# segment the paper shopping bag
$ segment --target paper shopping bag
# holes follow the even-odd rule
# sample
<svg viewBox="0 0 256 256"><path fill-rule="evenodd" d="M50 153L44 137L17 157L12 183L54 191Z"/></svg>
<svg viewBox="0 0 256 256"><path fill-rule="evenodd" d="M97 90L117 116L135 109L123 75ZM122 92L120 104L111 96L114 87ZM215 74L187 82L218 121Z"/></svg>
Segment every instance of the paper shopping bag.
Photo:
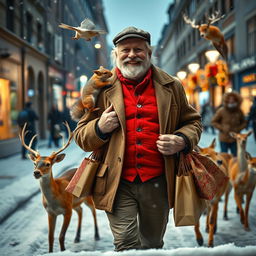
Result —
<svg viewBox="0 0 256 256"><path fill-rule="evenodd" d="M200 198L197 193L195 187L194 180L192 176L191 171L185 175L177 176L176 179L175 200L174 207L174 220L175 226L188 226L197 224L199 220L201 215L204 211L206 209L207 205L205 200Z"/></svg>
<svg viewBox="0 0 256 256"><path fill-rule="evenodd" d="M71 180L65 190L71 193L77 197L81 197L91 195L92 193L92 189L97 170L100 163L100 162L97 161L93 159L87 158L85 158L82 162Z"/></svg>

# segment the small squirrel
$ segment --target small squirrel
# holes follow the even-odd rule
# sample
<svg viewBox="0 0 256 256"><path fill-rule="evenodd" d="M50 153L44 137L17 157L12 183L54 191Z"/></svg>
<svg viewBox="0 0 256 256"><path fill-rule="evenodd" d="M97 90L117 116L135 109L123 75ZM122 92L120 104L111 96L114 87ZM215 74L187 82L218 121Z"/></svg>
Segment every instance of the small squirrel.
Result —
<svg viewBox="0 0 256 256"><path fill-rule="evenodd" d="M70 113L72 119L76 121L77 121L86 113L92 112L97 110L100 108L95 108L95 104L99 93L101 88L111 84L111 83L108 79L112 76L112 72L102 66L100 66L100 68L96 70L92 71L94 72L93 76L89 79L85 86L82 88L81 97L75 102L71 108Z"/></svg>

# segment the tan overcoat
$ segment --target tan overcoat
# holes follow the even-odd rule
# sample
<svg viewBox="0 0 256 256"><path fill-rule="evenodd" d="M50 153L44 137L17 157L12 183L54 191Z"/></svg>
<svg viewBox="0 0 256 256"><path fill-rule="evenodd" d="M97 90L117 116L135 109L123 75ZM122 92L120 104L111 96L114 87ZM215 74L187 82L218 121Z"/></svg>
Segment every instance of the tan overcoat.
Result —
<svg viewBox="0 0 256 256"><path fill-rule="evenodd" d="M107 167L100 168L97 174L93 193L93 197L96 208L112 212L112 209L116 193L120 180L124 158L125 144L125 134L126 130L125 123L125 111L123 97L122 87L116 75L115 70L113 70L112 85L102 90L98 97L96 106L100 108L99 112L94 112L89 115L84 115L79 122L75 131L74 136L76 143L84 150L90 152L98 149L102 147L104 154L103 160ZM160 134L169 134L182 133L188 138L189 148L192 149L198 142L202 131L200 114L192 107L188 103L183 87L177 79L169 75L157 67L153 66L153 84L155 88L160 126ZM116 112L121 126L115 130L109 139L103 140L98 137L95 130L95 125L104 110L112 104ZM165 168L165 172L167 183L169 205L171 209L174 205L175 181L175 175L177 162L176 155L164 156Z"/></svg>

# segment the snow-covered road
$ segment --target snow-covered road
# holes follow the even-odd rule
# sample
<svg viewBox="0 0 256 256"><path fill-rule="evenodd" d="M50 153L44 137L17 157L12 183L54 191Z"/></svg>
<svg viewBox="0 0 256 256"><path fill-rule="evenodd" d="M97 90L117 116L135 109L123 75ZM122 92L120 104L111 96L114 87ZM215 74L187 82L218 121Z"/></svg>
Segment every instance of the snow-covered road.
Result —
<svg viewBox="0 0 256 256"><path fill-rule="evenodd" d="M256 193L254 193L251 203L249 220L251 231L244 231L239 219L239 215L236 212L236 208L232 191L230 195L229 208L229 221L223 221L223 200L219 205L218 228L215 238L215 248L197 248L193 227L174 227L173 221L172 210L170 213L169 222L164 240L165 244L163 250L134 251L121 254L122 256L131 255L192 255L256 255ZM21 208L13 214L1 224L0 243L0 255L3 256L27 256L47 254L48 250L48 240L47 236L48 230L47 215L41 203L41 195L39 192ZM77 217L74 212L66 237L66 247L67 251L63 253L54 253L54 255L120 255L113 252L112 235L108 225L107 219L103 211L97 211L100 237L100 241L94 241L94 234L93 219L89 208L83 206L84 213L81 238L81 242L77 244L73 243L75 235L77 223ZM55 234L54 252L59 252L58 237L63 218L60 216L57 222ZM207 246L208 235L205 231L205 216L201 216L201 230L205 241L204 246ZM201 146L205 146L211 143L211 138L204 135L202 139ZM34 180L32 176L32 164L30 165L31 171L27 173L32 177L26 186L35 185L38 181ZM77 157L81 157L81 152L77 153L72 151ZM236 246L242 247L250 245L254 247L242 248L237 248ZM14 194L18 195L18 191L13 191ZM2 195L0 200L5 200ZM177 248L182 248L179 250L174 250Z"/></svg>

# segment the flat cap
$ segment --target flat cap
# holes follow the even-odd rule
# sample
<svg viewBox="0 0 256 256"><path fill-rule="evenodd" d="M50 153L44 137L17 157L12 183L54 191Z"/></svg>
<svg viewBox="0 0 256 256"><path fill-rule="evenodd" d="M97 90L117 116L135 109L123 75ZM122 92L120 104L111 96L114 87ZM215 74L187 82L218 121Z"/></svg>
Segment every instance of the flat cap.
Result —
<svg viewBox="0 0 256 256"><path fill-rule="evenodd" d="M150 33L147 32L141 29L139 29L135 27L127 27L115 36L113 40L114 45L116 45L121 41L128 38L138 38L143 39L149 43L150 45Z"/></svg>

